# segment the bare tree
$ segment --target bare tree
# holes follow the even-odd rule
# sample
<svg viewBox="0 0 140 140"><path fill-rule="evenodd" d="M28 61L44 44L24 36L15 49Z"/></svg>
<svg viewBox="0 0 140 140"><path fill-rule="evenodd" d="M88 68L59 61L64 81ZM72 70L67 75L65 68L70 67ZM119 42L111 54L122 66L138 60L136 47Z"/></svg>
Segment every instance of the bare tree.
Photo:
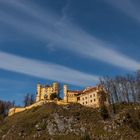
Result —
<svg viewBox="0 0 140 140"><path fill-rule="evenodd" d="M140 104L140 71L139 69L136 73L136 90L137 94L136 97L137 95L137 100Z"/></svg>
<svg viewBox="0 0 140 140"><path fill-rule="evenodd" d="M100 84L105 90L108 94L108 98L109 102L112 107L112 108L111 112L116 113L115 104L114 106L115 101L113 95L114 97L114 93L112 87L112 80L107 76L100 79Z"/></svg>
<svg viewBox="0 0 140 140"><path fill-rule="evenodd" d="M109 76L103 77L100 79L100 85L104 86L103 87L109 95L109 103L110 103L112 107L112 110L115 114L115 104L118 103L124 102L129 103L137 103L139 102L140 104L140 70L135 74L130 74L122 76L117 76L114 78L110 78Z"/></svg>
<svg viewBox="0 0 140 140"><path fill-rule="evenodd" d="M25 107L31 105L35 102L34 94L29 94L29 93L25 95L23 102Z"/></svg>
<svg viewBox="0 0 140 140"><path fill-rule="evenodd" d="M30 104L34 104L35 102L35 98L34 94L31 94L30 97Z"/></svg>
<svg viewBox="0 0 140 140"><path fill-rule="evenodd" d="M7 115L10 108L14 106L12 102L8 101L4 101L0 100L0 115L5 116Z"/></svg>

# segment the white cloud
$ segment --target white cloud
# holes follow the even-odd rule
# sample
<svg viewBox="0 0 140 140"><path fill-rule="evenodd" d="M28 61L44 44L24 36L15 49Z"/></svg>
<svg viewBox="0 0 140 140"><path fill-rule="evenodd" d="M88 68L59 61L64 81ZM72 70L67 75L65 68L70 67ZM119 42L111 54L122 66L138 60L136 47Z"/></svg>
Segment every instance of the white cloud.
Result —
<svg viewBox="0 0 140 140"><path fill-rule="evenodd" d="M78 55L92 59L96 59L107 63L115 66L129 70L136 71L134 70L140 69L140 63L125 55L120 53L115 50L111 49L112 45L109 44L100 40L95 37L90 35L75 25L67 21L59 19L58 16L53 15L49 12L45 12L36 6L29 3L25 3L28 1L20 2L15 0L11 1L9 1L5 0L0 2L5 2L11 6L19 10L19 15L20 13L21 12L27 14L29 17L29 15L36 20L37 20L37 22L24 20L25 19L20 19L15 16L15 17L11 16L10 13L0 13L0 20L19 30L36 38L45 42L52 42L53 46L54 45L56 44L58 48L59 47L70 51L77 54Z"/></svg>
<svg viewBox="0 0 140 140"><path fill-rule="evenodd" d="M131 17L139 22L140 22L140 9L137 5L137 4L134 3L137 1L129 0L104 0L107 2L118 9L119 10L126 14L127 15Z"/></svg>
<svg viewBox="0 0 140 140"><path fill-rule="evenodd" d="M46 79L63 82L74 85L82 86L93 85L93 83L95 83L99 81L99 77L88 74L72 69L59 65L47 62L45 62L29 59L2 52L0 52L0 69L8 70L11 71L15 72L32 76L39 77L45 79Z"/></svg>
<svg viewBox="0 0 140 140"><path fill-rule="evenodd" d="M71 4L71 0L66 0L66 4L62 9L62 18L59 20L63 22L64 21L69 20L69 16L68 18L67 14Z"/></svg>

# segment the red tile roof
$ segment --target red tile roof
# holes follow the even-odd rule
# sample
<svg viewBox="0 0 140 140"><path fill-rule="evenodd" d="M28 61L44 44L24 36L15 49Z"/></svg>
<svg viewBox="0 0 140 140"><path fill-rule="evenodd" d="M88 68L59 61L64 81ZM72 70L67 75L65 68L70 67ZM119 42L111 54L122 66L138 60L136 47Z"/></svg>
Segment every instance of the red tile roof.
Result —
<svg viewBox="0 0 140 140"><path fill-rule="evenodd" d="M98 88L96 87L89 87L85 88L85 89L80 91L76 90L68 90L69 94L84 94L90 91L96 90Z"/></svg>
<svg viewBox="0 0 140 140"><path fill-rule="evenodd" d="M94 90L98 89L96 88L98 87L88 87L83 90L84 93L87 92Z"/></svg>
<svg viewBox="0 0 140 140"><path fill-rule="evenodd" d="M68 90L69 94L70 93L78 94L83 92L84 91L72 90Z"/></svg>

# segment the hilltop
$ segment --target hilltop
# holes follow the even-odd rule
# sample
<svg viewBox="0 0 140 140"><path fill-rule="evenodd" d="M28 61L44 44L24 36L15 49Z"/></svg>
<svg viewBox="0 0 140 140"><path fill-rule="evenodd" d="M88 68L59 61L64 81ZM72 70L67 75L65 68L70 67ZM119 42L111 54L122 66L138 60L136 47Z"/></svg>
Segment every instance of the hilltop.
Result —
<svg viewBox="0 0 140 140"><path fill-rule="evenodd" d="M113 140L133 140L140 140L140 106L136 104L122 104L116 105L117 111L115 115L111 115L111 117L104 121L100 114L100 109L95 109L83 106L79 104L58 105L54 103L47 103L47 104L30 109L14 115L10 117L6 117L1 123L0 128L0 139L3 140Z"/></svg>

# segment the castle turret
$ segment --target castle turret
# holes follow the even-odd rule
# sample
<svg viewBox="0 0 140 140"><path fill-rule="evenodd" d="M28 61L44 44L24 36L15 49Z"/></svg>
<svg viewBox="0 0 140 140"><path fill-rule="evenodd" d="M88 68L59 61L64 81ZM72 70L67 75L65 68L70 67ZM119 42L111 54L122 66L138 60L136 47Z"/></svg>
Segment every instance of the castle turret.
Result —
<svg viewBox="0 0 140 140"><path fill-rule="evenodd" d="M58 92L59 88L59 84L56 82L54 82L53 85L53 89L58 95L59 90Z"/></svg>
<svg viewBox="0 0 140 140"><path fill-rule="evenodd" d="M41 85L39 84L37 84L37 89L36 102L37 102L41 100Z"/></svg>
<svg viewBox="0 0 140 140"><path fill-rule="evenodd" d="M68 102L68 89L67 85L64 85L63 89L64 95L64 102Z"/></svg>

